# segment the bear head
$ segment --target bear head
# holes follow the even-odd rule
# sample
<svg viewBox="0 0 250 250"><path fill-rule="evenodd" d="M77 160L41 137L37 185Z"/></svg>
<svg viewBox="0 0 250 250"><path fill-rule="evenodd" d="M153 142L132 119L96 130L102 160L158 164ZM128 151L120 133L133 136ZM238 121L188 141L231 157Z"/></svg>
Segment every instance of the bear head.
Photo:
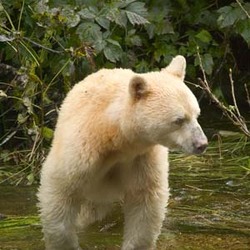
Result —
<svg viewBox="0 0 250 250"><path fill-rule="evenodd" d="M158 72L151 72L143 74L135 74L131 79L129 85L128 97L129 109L130 110L127 114L125 123L131 132L131 125L135 133L135 137L145 143L160 144L171 149L180 149L187 153L196 154L202 153L207 148L207 139L202 130L197 120L200 113L200 109L196 98L189 88L184 84L184 80L186 67L186 61L184 57L179 55L175 57L167 67Z"/></svg>

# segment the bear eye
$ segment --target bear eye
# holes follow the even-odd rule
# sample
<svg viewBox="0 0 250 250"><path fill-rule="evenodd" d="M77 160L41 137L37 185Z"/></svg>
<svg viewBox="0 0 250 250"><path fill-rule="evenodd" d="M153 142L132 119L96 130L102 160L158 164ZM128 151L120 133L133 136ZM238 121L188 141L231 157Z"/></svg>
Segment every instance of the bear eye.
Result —
<svg viewBox="0 0 250 250"><path fill-rule="evenodd" d="M179 126L183 125L185 121L185 118L182 118L181 117L177 118L174 122L174 124L178 125Z"/></svg>

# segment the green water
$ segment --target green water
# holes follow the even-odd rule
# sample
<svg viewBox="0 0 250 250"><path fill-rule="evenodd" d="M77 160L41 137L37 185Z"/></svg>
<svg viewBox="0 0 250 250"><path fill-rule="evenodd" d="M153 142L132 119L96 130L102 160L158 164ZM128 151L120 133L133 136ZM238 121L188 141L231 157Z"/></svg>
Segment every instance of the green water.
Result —
<svg viewBox="0 0 250 250"><path fill-rule="evenodd" d="M171 154L170 160L171 166L170 175L171 197L168 208L168 212L158 244L157 249L186 250L211 250L250 249L250 169L249 144L237 136L215 141L211 144L206 154L200 157L177 154ZM0 250L43 250L41 227L37 214L36 205L36 187L0 186ZM113 211L105 220L90 227L85 234L81 233L79 235L83 249L104 249L109 250L120 249L122 238L123 216L118 203Z"/></svg>

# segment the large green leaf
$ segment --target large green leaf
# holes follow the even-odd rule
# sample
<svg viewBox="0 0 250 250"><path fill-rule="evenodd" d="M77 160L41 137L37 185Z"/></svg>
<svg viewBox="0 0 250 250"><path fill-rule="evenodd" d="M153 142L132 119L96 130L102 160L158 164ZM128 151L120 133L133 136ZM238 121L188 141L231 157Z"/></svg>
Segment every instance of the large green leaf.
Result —
<svg viewBox="0 0 250 250"><path fill-rule="evenodd" d="M126 11L132 12L137 14L145 18L149 15L148 14L146 7L145 9L145 3L141 2L134 2L130 4L126 7Z"/></svg>
<svg viewBox="0 0 250 250"><path fill-rule="evenodd" d="M102 34L100 26L92 22L86 22L81 24L80 24L77 29L76 32L78 35L81 41L86 42L94 43L98 41L96 40L101 40L102 38Z"/></svg>
<svg viewBox="0 0 250 250"><path fill-rule="evenodd" d="M95 17L97 18L95 19L98 24L102 27L107 30L109 30L110 24L110 20L109 20L104 16L97 16L99 17Z"/></svg>
<svg viewBox="0 0 250 250"><path fill-rule="evenodd" d="M64 21L67 25L68 27L73 28L71 27L75 27L79 24L80 20L80 16L71 9L68 7L64 7L66 8L63 8L61 12L61 16L63 17Z"/></svg>
<svg viewBox="0 0 250 250"><path fill-rule="evenodd" d="M217 21L220 28L223 28L228 27L234 25L236 21L240 20L244 15L244 14L241 8L239 7L226 6L221 8L217 11L221 14L220 15Z"/></svg>
<svg viewBox="0 0 250 250"><path fill-rule="evenodd" d="M250 47L250 19L246 20L243 20L238 22L236 26L236 30L238 34L239 33L244 39L248 44Z"/></svg>
<svg viewBox="0 0 250 250"><path fill-rule="evenodd" d="M126 14L124 10L121 10L117 8L114 8L110 9L107 15L107 17L110 21L114 22L120 26L125 27L127 26L127 18Z"/></svg>
<svg viewBox="0 0 250 250"><path fill-rule="evenodd" d="M134 12L128 11L126 11L126 14L129 20L132 25L139 24L139 25L149 23L147 19Z"/></svg>
<svg viewBox="0 0 250 250"><path fill-rule="evenodd" d="M127 6L126 9L126 14L129 20L132 25L139 24L141 24L140 25L149 23L147 19L146 18L148 13L145 7L145 3L139 2L133 2Z"/></svg>
<svg viewBox="0 0 250 250"><path fill-rule="evenodd" d="M93 8L85 8L78 12L78 14L82 17L80 18L87 19L93 19L95 18L97 14L97 10L96 9L92 7Z"/></svg>
<svg viewBox="0 0 250 250"><path fill-rule="evenodd" d="M112 62L115 63L120 60L120 59L122 55L122 50L120 44L116 41L109 39L106 41L108 42L106 47L104 49L104 54L107 59Z"/></svg>

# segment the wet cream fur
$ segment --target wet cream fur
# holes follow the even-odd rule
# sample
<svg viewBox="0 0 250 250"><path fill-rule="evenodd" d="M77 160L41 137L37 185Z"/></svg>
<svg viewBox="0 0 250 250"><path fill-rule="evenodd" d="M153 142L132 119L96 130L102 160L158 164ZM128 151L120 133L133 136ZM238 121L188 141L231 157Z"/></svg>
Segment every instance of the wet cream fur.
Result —
<svg viewBox="0 0 250 250"><path fill-rule="evenodd" d="M41 183L38 195L40 212L46 248L48 250L75 250L80 249L76 232L80 228L85 228L96 220L101 220L117 201L122 203L125 217L124 238L122 245L122 250L147 250L155 249L157 239L161 231L169 196L168 175L168 148L178 148L192 152L193 128L199 126L197 120L200 110L195 97L183 82L185 74L186 62L184 57L178 56L173 59L170 65L159 72L151 72L143 74L137 74L128 69L103 69L89 76L74 86L65 99L60 110L51 149L43 165L41 173ZM175 121L181 117L186 119L186 126L179 126Z"/></svg>

